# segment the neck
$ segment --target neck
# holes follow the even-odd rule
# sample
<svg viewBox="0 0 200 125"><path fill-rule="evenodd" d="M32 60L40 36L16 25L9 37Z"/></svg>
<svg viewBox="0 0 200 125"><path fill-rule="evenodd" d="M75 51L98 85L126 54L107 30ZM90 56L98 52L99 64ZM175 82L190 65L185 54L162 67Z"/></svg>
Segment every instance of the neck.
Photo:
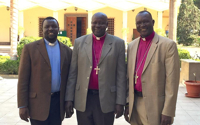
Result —
<svg viewBox="0 0 200 125"><path fill-rule="evenodd" d="M52 40L46 39L47 41L51 43L55 43L57 39L50 39Z"/></svg>
<svg viewBox="0 0 200 125"><path fill-rule="evenodd" d="M99 38L103 37L106 33L102 34L104 35L98 36L97 36L94 34L95 37L99 37Z"/></svg>

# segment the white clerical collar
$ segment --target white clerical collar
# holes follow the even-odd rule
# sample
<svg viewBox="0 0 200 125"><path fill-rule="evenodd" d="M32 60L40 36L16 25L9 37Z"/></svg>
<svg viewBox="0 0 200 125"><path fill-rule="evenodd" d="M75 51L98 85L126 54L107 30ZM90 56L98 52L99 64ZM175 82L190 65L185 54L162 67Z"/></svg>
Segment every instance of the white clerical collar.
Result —
<svg viewBox="0 0 200 125"><path fill-rule="evenodd" d="M101 40L101 38L105 37L106 33L101 37L98 37L93 34L95 36L96 40Z"/></svg>
<svg viewBox="0 0 200 125"><path fill-rule="evenodd" d="M146 41L146 38L142 38L143 41Z"/></svg>
<svg viewBox="0 0 200 125"><path fill-rule="evenodd" d="M44 42L45 41L47 45L52 46L54 46L58 43L57 40L53 43L51 43L47 40L44 38Z"/></svg>

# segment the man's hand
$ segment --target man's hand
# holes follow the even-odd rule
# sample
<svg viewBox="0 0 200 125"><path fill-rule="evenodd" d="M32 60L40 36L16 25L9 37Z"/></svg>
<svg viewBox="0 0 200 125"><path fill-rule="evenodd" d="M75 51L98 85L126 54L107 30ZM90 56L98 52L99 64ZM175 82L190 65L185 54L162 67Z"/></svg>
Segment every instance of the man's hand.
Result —
<svg viewBox="0 0 200 125"><path fill-rule="evenodd" d="M73 102L71 101L66 101L65 108L66 114L66 118L70 118L73 114L74 113L73 106Z"/></svg>
<svg viewBox="0 0 200 125"><path fill-rule="evenodd" d="M127 122L130 123L129 116L129 106L126 106L125 108L124 117Z"/></svg>
<svg viewBox="0 0 200 125"><path fill-rule="evenodd" d="M29 122L28 118L30 118L29 113L29 111L27 107L23 107L25 108L19 108L19 114L21 119L27 122Z"/></svg>
<svg viewBox="0 0 200 125"><path fill-rule="evenodd" d="M161 125L171 125L171 122L172 118L170 116L162 115L161 121Z"/></svg>
<svg viewBox="0 0 200 125"><path fill-rule="evenodd" d="M122 105L116 104L115 108L115 112L116 118L118 118L122 116L124 111L124 106Z"/></svg>

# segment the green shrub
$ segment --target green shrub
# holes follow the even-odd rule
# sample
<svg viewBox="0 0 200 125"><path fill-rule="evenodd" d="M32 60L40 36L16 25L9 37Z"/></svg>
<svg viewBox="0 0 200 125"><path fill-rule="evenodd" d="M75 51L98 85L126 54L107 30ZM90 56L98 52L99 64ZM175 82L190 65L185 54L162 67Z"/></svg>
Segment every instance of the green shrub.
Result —
<svg viewBox="0 0 200 125"><path fill-rule="evenodd" d="M193 46L200 47L200 36L197 36L193 39L195 39L193 43Z"/></svg>
<svg viewBox="0 0 200 125"><path fill-rule="evenodd" d="M181 59L191 59L191 58L190 54L188 50L178 48L178 52L180 60Z"/></svg>
<svg viewBox="0 0 200 125"><path fill-rule="evenodd" d="M0 54L0 63L7 61L9 58L10 60L10 56L1 56Z"/></svg>
<svg viewBox="0 0 200 125"><path fill-rule="evenodd" d="M159 35L164 36L162 37L166 37L166 34L164 29L158 28L154 30L156 31L155 32Z"/></svg>
<svg viewBox="0 0 200 125"><path fill-rule="evenodd" d="M18 74L19 60L12 60L8 59L4 60L0 59L0 73L3 74Z"/></svg>
<svg viewBox="0 0 200 125"><path fill-rule="evenodd" d="M38 40L42 39L42 37L24 37L24 39L23 37L19 43L18 42L17 50L17 54L20 59L22 51L22 50L25 44L27 44L35 41ZM73 46L72 45L72 44L69 38L68 37L58 36L58 38L57 36L58 40L69 47Z"/></svg>

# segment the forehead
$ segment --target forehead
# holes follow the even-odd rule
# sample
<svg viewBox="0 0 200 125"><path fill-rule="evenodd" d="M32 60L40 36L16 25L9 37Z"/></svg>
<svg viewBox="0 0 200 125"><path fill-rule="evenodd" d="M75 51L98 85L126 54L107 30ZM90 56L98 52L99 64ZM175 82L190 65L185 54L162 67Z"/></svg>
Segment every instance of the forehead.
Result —
<svg viewBox="0 0 200 125"><path fill-rule="evenodd" d="M43 25L58 25L57 21L54 19L48 19L44 21Z"/></svg>
<svg viewBox="0 0 200 125"><path fill-rule="evenodd" d="M106 17L102 15L94 15L92 18L93 23L95 21L99 21L106 22Z"/></svg>
<svg viewBox="0 0 200 125"><path fill-rule="evenodd" d="M148 13L139 13L136 17L136 23L137 21L148 20L152 20L152 19Z"/></svg>

